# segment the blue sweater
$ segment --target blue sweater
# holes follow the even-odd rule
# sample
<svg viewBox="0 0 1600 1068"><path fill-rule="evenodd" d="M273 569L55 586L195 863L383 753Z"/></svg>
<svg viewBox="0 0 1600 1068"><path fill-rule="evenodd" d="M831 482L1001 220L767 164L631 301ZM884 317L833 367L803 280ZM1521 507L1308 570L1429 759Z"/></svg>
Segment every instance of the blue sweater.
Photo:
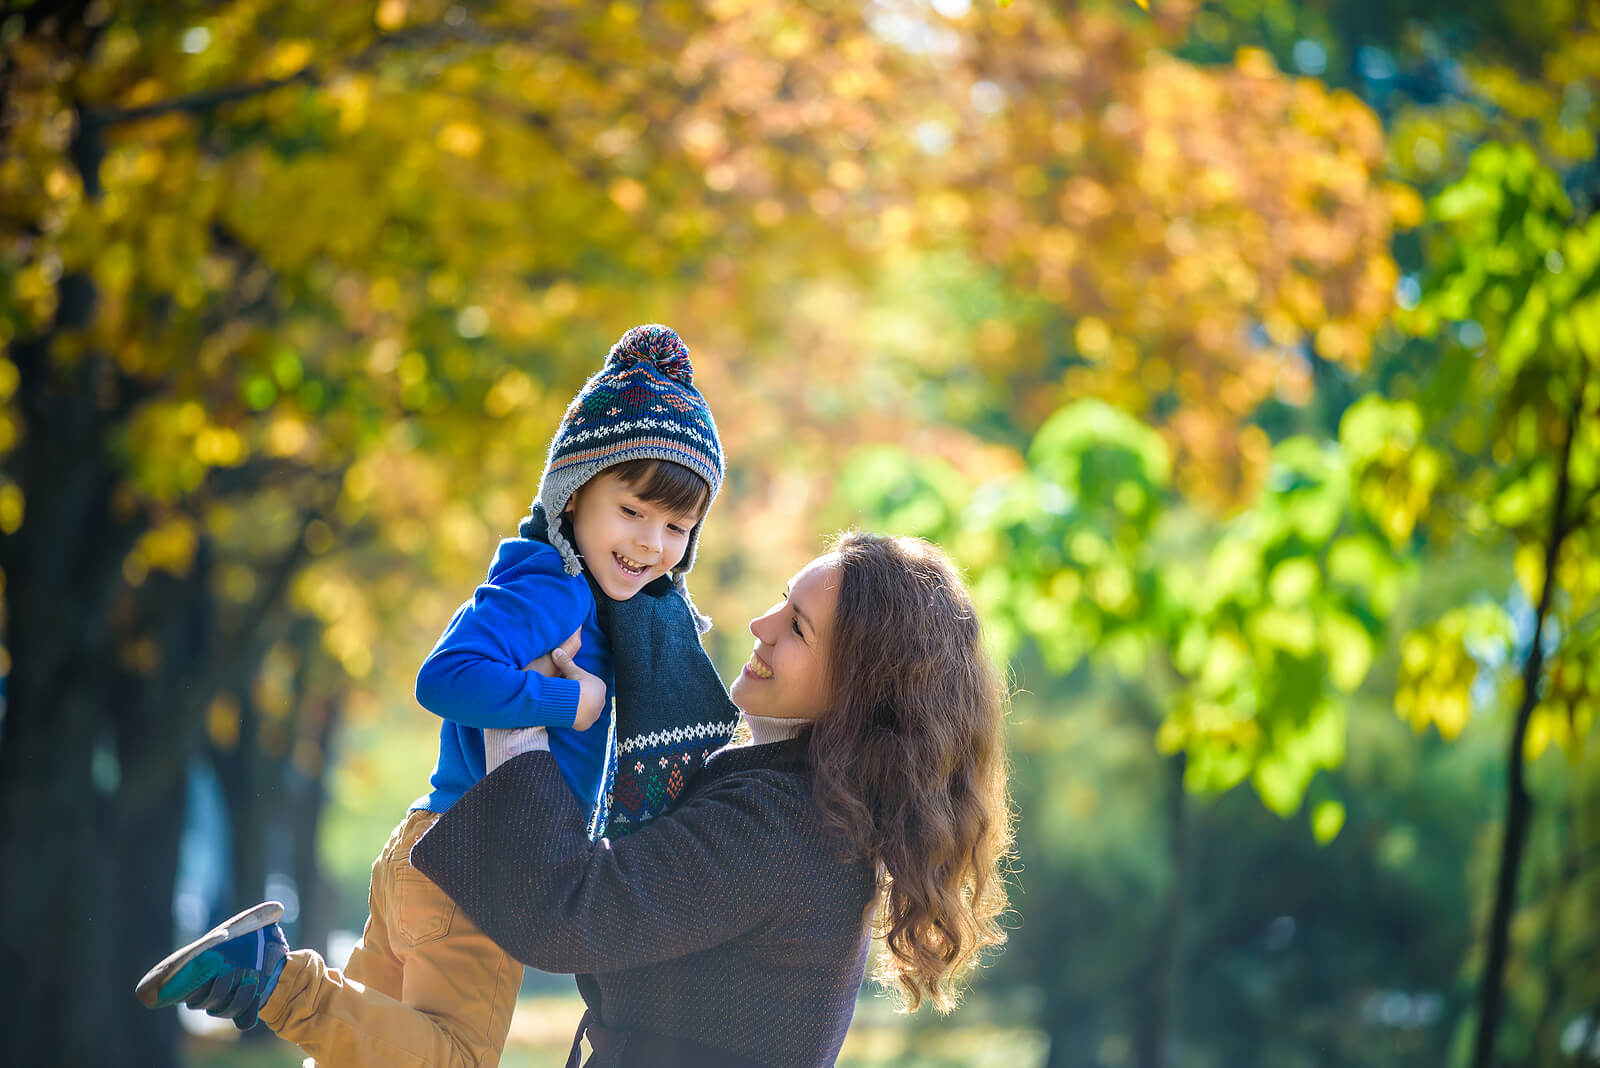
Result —
<svg viewBox="0 0 1600 1068"><path fill-rule="evenodd" d="M482 728L548 727L549 746L564 780L585 813L593 810L601 785L612 713L613 663L608 638L599 626L595 601L585 577L566 574L558 551L542 541L516 538L501 540L484 584L458 609L419 671L415 692L418 703L443 719L438 760L430 778L430 790L410 807L443 814L486 773ZM523 666L561 644L581 626L581 646L575 658L579 666L606 681L608 698L601 715L586 731L572 730L579 690L577 682L522 670Z"/></svg>

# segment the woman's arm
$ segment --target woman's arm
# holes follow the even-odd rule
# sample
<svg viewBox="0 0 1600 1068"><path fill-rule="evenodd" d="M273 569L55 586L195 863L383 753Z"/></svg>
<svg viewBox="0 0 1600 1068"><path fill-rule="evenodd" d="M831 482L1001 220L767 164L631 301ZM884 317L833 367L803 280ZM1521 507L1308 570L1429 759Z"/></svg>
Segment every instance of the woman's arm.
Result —
<svg viewBox="0 0 1600 1068"><path fill-rule="evenodd" d="M413 849L411 862L449 894L485 932L517 959L546 971L579 973L617 970L667 960L721 944L774 918L797 884L797 870L812 858L796 831L808 802L777 773L759 770L731 777L625 838L589 842L581 814L547 751L517 756L477 784L426 833Z"/></svg>

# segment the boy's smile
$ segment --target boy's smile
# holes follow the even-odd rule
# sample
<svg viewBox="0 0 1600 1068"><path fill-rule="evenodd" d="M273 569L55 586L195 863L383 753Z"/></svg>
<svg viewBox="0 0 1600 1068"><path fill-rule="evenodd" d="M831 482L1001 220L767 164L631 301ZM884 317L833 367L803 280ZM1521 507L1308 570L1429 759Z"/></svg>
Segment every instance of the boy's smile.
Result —
<svg viewBox="0 0 1600 1068"><path fill-rule="evenodd" d="M661 504L641 499L626 482L613 473L603 472L579 488L569 506L576 545L587 569L606 595L616 601L628 600L651 581L667 573L682 560L698 515L667 511Z"/></svg>

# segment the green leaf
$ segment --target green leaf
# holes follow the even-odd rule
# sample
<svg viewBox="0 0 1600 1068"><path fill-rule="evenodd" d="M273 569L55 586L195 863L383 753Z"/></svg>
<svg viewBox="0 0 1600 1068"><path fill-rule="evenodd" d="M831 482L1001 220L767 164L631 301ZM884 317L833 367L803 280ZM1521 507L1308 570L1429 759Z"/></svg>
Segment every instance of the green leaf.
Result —
<svg viewBox="0 0 1600 1068"><path fill-rule="evenodd" d="M1029 465L1089 500L1111 503L1124 480L1131 478L1153 488L1165 488L1170 478L1171 461L1165 443L1156 432L1140 420L1099 400L1084 400L1070 405L1053 414L1038 431L1028 451ZM1098 485L1099 477L1114 473L1118 476ZM1093 462L1098 452L1100 463Z"/></svg>
<svg viewBox="0 0 1600 1068"><path fill-rule="evenodd" d="M1420 435L1421 415L1416 405L1408 400L1392 401L1377 394L1368 394L1351 405L1340 419L1339 442L1352 466L1356 467L1391 448L1407 449L1414 445Z"/></svg>
<svg viewBox="0 0 1600 1068"><path fill-rule="evenodd" d="M1458 221L1478 217L1495 211L1501 204L1500 190L1496 184L1485 180L1481 174L1472 174L1442 191L1434 200L1431 214L1436 219L1446 221ZM1481 163L1485 157L1483 152L1500 147L1491 144L1474 159L1474 163Z"/></svg>
<svg viewBox="0 0 1600 1068"><path fill-rule="evenodd" d="M1286 609L1273 606L1256 613L1251 620L1251 634L1257 640L1286 650L1298 657L1308 657L1315 648L1316 638L1315 619L1311 612L1301 609Z"/></svg>
<svg viewBox="0 0 1600 1068"><path fill-rule="evenodd" d="M1516 374L1523 364L1538 348L1546 330L1549 307L1548 293L1542 285L1533 285L1514 314L1496 351L1499 364L1503 373L1508 379Z"/></svg>
<svg viewBox="0 0 1600 1068"><path fill-rule="evenodd" d="M1291 816L1299 807L1312 770L1305 764L1287 759L1286 754L1277 754L1258 763L1251 778L1256 791L1269 810L1284 818Z"/></svg>
<svg viewBox="0 0 1600 1068"><path fill-rule="evenodd" d="M1268 582L1269 597L1280 607L1291 608L1306 603L1318 585L1321 577L1319 569L1314 561L1301 557L1295 557L1282 562L1273 569Z"/></svg>
<svg viewBox="0 0 1600 1068"><path fill-rule="evenodd" d="M1323 647L1327 655L1330 680L1338 691L1346 693L1354 692L1365 679L1372 663L1374 648L1372 639L1364 627L1349 615L1331 611L1320 618L1320 628Z"/></svg>
<svg viewBox="0 0 1600 1068"><path fill-rule="evenodd" d="M1509 529L1519 529L1531 522L1541 521L1548 510L1548 504L1554 492L1555 473L1549 463L1538 463L1520 477L1509 482L1496 494L1491 503L1491 513L1496 523Z"/></svg>
<svg viewBox="0 0 1600 1068"><path fill-rule="evenodd" d="M1315 839L1319 844L1326 845L1336 837L1344 825L1346 812L1341 802L1329 800L1321 802L1314 806L1311 815L1311 825Z"/></svg>

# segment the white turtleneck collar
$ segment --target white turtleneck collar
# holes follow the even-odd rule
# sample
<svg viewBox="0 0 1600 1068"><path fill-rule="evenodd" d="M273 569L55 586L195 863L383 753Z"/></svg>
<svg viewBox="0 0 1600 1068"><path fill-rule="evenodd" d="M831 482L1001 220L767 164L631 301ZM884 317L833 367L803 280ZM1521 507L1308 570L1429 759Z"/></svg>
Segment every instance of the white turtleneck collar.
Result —
<svg viewBox="0 0 1600 1068"><path fill-rule="evenodd" d="M744 713L743 717L751 732L752 744L759 745L785 740L794 737L809 724L809 720L788 718L766 717Z"/></svg>

